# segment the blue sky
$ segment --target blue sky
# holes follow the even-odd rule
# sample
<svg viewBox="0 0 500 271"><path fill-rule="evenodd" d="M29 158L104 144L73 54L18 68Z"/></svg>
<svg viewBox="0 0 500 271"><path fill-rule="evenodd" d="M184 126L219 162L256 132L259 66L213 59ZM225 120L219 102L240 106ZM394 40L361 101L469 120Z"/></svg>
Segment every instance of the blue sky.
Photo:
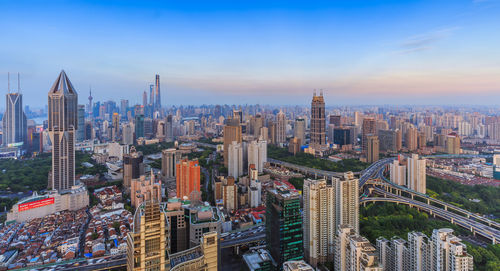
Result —
<svg viewBox="0 0 500 271"><path fill-rule="evenodd" d="M80 103L85 103L90 84L96 100L127 98L132 102L140 102L142 94L157 73L161 74L163 104L242 103L287 104L308 104L313 89L325 89L327 104L497 104L500 99L500 0L400 1L352 1L105 1L0 1L0 28L2 32L0 49L0 89L7 91L7 72L21 73L21 86L26 104L34 107L46 104L46 94L61 69L65 69L80 95Z"/></svg>

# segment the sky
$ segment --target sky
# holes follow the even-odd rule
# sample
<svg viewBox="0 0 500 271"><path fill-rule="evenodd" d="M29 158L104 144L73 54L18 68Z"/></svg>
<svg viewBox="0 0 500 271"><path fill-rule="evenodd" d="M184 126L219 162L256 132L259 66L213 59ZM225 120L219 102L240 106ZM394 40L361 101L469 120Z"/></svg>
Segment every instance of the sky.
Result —
<svg viewBox="0 0 500 271"><path fill-rule="evenodd" d="M497 105L500 100L500 0L360 1L356 0L342 1L188 1L29 1L0 1L0 90L7 92L7 73L11 72L11 90L17 90L17 73L21 73L21 91L24 95L24 104L34 108L47 104L47 93L61 70L65 70L79 94L79 103L86 103L90 86L95 101L129 99L131 104L142 102L142 92L148 89L156 74L160 74L163 105L198 104L309 104L314 89L323 89L327 105L362 104L478 104Z"/></svg>

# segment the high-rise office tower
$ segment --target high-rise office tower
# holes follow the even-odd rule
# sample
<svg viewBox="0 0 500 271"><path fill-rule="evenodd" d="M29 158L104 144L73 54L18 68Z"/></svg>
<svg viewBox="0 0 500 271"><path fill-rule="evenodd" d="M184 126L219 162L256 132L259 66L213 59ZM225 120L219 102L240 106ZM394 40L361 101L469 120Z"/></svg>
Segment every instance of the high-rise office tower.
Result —
<svg viewBox="0 0 500 271"><path fill-rule="evenodd" d="M27 144L27 121L26 116L23 110L22 101L22 95L19 91L19 89L17 93L10 93L10 88L8 93L6 95L6 108L5 112L3 116L3 133L2 142L4 146L8 146L9 144L22 143ZM24 149L28 146L23 146Z"/></svg>
<svg viewBox="0 0 500 271"><path fill-rule="evenodd" d="M280 110L280 111L276 116L276 144L278 145L286 143L286 117L284 113Z"/></svg>
<svg viewBox="0 0 500 271"><path fill-rule="evenodd" d="M120 113L122 116L126 116L127 114L128 109L129 105L129 100L125 99L121 99L120 106Z"/></svg>
<svg viewBox="0 0 500 271"><path fill-rule="evenodd" d="M305 136L306 124L304 119L302 118L298 118L295 120L294 127L294 137L300 139L300 141L302 145L305 145Z"/></svg>
<svg viewBox="0 0 500 271"><path fill-rule="evenodd" d="M231 177L237 178L243 175L243 169L244 171L243 162L243 148L242 143L238 143L237 141L234 141L229 145L228 150L228 176L233 176Z"/></svg>
<svg viewBox="0 0 500 271"><path fill-rule="evenodd" d="M149 106L154 108L155 98L154 94L155 88L154 84L150 84L149 101Z"/></svg>
<svg viewBox="0 0 500 271"><path fill-rule="evenodd" d="M64 71L61 72L48 93L48 127L50 139L52 143L52 169L48 184L49 189L54 189L59 191L71 189L75 182L75 133L78 128L77 123L77 108L78 96L76 91Z"/></svg>
<svg viewBox="0 0 500 271"><path fill-rule="evenodd" d="M366 137L367 141L367 162L369 163L373 163L379 160L379 140L377 136L375 135L370 135Z"/></svg>
<svg viewBox="0 0 500 271"><path fill-rule="evenodd" d="M148 106L148 101L147 92L145 91L144 90L142 98L143 102L143 106L146 107Z"/></svg>
<svg viewBox="0 0 500 271"><path fill-rule="evenodd" d="M142 114L136 114L135 117L135 121L134 125L135 129L135 138L136 140L141 137L144 137L145 135L144 122L144 115Z"/></svg>
<svg viewBox="0 0 500 271"><path fill-rule="evenodd" d="M141 151L136 151L135 147L131 147L129 154L123 154L123 168L124 166L123 175L123 184L126 189L130 189L132 179L136 179L145 173L144 172L143 155Z"/></svg>
<svg viewBox="0 0 500 271"><path fill-rule="evenodd" d="M261 114L257 114L254 119L254 123L253 128L254 136L257 140L258 139L262 138L261 131L262 126L263 128L263 122L264 122ZM266 136L267 138L267 135Z"/></svg>
<svg viewBox="0 0 500 271"><path fill-rule="evenodd" d="M339 115L329 115L329 124L333 124L335 127L339 127L342 126L341 121L341 116Z"/></svg>
<svg viewBox="0 0 500 271"><path fill-rule="evenodd" d="M267 191L266 206L266 238L267 248L270 252L272 257L276 262L278 267L282 266L284 262L291 260L301 260L303 257L303 242L302 219L300 209L300 203L299 192L292 190L279 189L271 189Z"/></svg>
<svg viewBox="0 0 500 271"><path fill-rule="evenodd" d="M176 165L180 162L181 158L181 153L174 148L172 148L168 149L162 150L162 161L161 159L162 165L161 172L162 178L165 182L165 180L175 178L176 174Z"/></svg>
<svg viewBox="0 0 500 271"><path fill-rule="evenodd" d="M134 215L132 228L127 237L127 270L132 271L142 271L151 270L166 271L170 270L170 262L169 258L170 250L169 226L166 218L165 211L159 203L159 199L146 201L139 207Z"/></svg>
<svg viewBox="0 0 500 271"><path fill-rule="evenodd" d="M115 112L112 117L112 139L114 140L118 140L120 136L120 116L119 114Z"/></svg>
<svg viewBox="0 0 500 271"><path fill-rule="evenodd" d="M234 109L233 112L233 119L237 119L240 124L243 123L243 114L241 108L238 110Z"/></svg>
<svg viewBox="0 0 500 271"><path fill-rule="evenodd" d="M367 154L368 143L367 136L370 135L376 135L376 124L375 119L371 118L365 118L363 119L362 132L362 150L363 154Z"/></svg>
<svg viewBox="0 0 500 271"><path fill-rule="evenodd" d="M379 130L378 132L378 136L380 144L380 151L388 153L386 152L396 153L397 151L397 132L392 130Z"/></svg>
<svg viewBox="0 0 500 271"><path fill-rule="evenodd" d="M76 135L76 141L79 142L84 141L85 139L85 106L83 105L78 105L78 127Z"/></svg>
<svg viewBox="0 0 500 271"><path fill-rule="evenodd" d="M320 149L326 145L326 129L325 104L323 94L321 90L319 97L317 96L315 91L313 97L311 104L311 114L310 135L310 147L316 149Z"/></svg>
<svg viewBox="0 0 500 271"><path fill-rule="evenodd" d="M332 179L336 186L336 226L341 225L348 225L352 227L358 234L359 232L359 179L355 178L353 172L344 172L344 177L339 179L335 178Z"/></svg>
<svg viewBox="0 0 500 271"><path fill-rule="evenodd" d="M258 140L260 141L253 141L248 144L248 165L254 164L256 169L259 173L263 173L264 165L267 161L267 142L262 140Z"/></svg>
<svg viewBox="0 0 500 271"><path fill-rule="evenodd" d="M421 193L426 194L426 159L419 158L418 154L412 154L412 156L408 158L408 162L407 173L408 171L407 186L408 188Z"/></svg>
<svg viewBox="0 0 500 271"><path fill-rule="evenodd" d="M454 132L452 132L446 136L446 152L449 154L460 154L460 138L458 134Z"/></svg>
<svg viewBox="0 0 500 271"><path fill-rule="evenodd" d="M333 133L333 143L342 146L347 145L354 144L353 140L354 132L354 128L352 127L335 127Z"/></svg>
<svg viewBox="0 0 500 271"><path fill-rule="evenodd" d="M160 76L157 74L156 73L155 80L155 109L157 110L161 109L161 103L160 86Z"/></svg>
<svg viewBox="0 0 500 271"><path fill-rule="evenodd" d="M366 238L359 235L348 225L339 225L335 244L336 248L335 263L334 261L335 271L381 271L385 270L379 262L378 254L376 249Z"/></svg>
<svg viewBox="0 0 500 271"><path fill-rule="evenodd" d="M405 141L406 146L409 151L413 151L417 150L418 144L418 131L412 124L407 130L406 134Z"/></svg>
<svg viewBox="0 0 500 271"><path fill-rule="evenodd" d="M176 171L177 197L183 199L181 198L187 197L191 199L191 193L195 191L200 192L200 167L197 160L192 160L184 159L179 162L176 166Z"/></svg>
<svg viewBox="0 0 500 271"><path fill-rule="evenodd" d="M173 133L173 124L172 115L168 115L166 118L165 125L165 139L168 143L169 142L173 141L174 138Z"/></svg>
<svg viewBox="0 0 500 271"><path fill-rule="evenodd" d="M134 141L134 132L133 123L132 125L129 121L128 123L123 124L122 129L122 143L126 145L133 145Z"/></svg>
<svg viewBox="0 0 500 271"><path fill-rule="evenodd" d="M304 256L308 263L315 267L320 263L333 262L335 234L336 225L335 224L335 187L327 184L326 180L312 180L308 179L304 181L303 194L303 205L304 219L303 223L304 241Z"/></svg>
<svg viewBox="0 0 500 271"><path fill-rule="evenodd" d="M224 147L223 145L224 157L224 166L228 168L228 163L229 159L228 154L229 146L233 141L237 141L239 143L243 142L242 141L242 129L238 119L227 119L223 131L223 139Z"/></svg>
<svg viewBox="0 0 500 271"><path fill-rule="evenodd" d="M406 185L406 166L400 164L399 160L394 160L392 164L390 164L390 181L395 184L398 185Z"/></svg>

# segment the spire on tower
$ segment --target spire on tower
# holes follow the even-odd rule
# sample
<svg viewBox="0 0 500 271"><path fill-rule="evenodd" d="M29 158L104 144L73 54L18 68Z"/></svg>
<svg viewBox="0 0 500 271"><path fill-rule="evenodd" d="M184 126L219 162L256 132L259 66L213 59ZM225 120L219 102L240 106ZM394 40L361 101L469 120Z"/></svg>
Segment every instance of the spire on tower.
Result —
<svg viewBox="0 0 500 271"><path fill-rule="evenodd" d="M10 93L10 72L8 72L8 93Z"/></svg>
<svg viewBox="0 0 500 271"><path fill-rule="evenodd" d="M313 92L313 96L316 96L316 89L314 89Z"/></svg>
<svg viewBox="0 0 500 271"><path fill-rule="evenodd" d="M20 74L18 71L18 87L17 92L20 93Z"/></svg>

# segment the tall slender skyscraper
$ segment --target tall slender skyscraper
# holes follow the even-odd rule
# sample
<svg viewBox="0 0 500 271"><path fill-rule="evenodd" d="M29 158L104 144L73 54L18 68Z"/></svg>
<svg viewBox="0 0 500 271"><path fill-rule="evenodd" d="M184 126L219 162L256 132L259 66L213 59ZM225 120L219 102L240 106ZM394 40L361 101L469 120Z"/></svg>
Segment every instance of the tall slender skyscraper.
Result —
<svg viewBox="0 0 500 271"><path fill-rule="evenodd" d="M85 139L85 106L83 105L78 105L78 127L76 135L76 141L79 142L84 141Z"/></svg>
<svg viewBox="0 0 500 271"><path fill-rule="evenodd" d="M321 91L319 96L316 96L316 91L314 93L311 105L311 113L310 136L310 147L316 149L320 149L326 145L326 129L325 108L325 104L323 94Z"/></svg>
<svg viewBox="0 0 500 271"><path fill-rule="evenodd" d="M52 143L52 169L48 187L59 191L71 189L75 182L75 132L77 129L77 107L78 95L63 69L48 93L48 124L49 136Z"/></svg>
<svg viewBox="0 0 500 271"><path fill-rule="evenodd" d="M10 144L17 143L22 143L27 144L27 122L26 117L23 110L22 101L22 95L18 87L18 93L10 93L10 83L9 85L8 93L6 95L6 108L5 112L3 116L3 145L6 146Z"/></svg>
<svg viewBox="0 0 500 271"><path fill-rule="evenodd" d="M155 79L155 109L158 110L161 108L161 104L160 87L160 77L157 73Z"/></svg>
<svg viewBox="0 0 500 271"><path fill-rule="evenodd" d="M336 210L335 207L335 187L327 184L327 180L314 180L308 179L304 181L303 192L304 215L303 219L304 253L305 259L314 267L318 266L318 263L333 262L336 225L335 224L336 220L335 215Z"/></svg>

